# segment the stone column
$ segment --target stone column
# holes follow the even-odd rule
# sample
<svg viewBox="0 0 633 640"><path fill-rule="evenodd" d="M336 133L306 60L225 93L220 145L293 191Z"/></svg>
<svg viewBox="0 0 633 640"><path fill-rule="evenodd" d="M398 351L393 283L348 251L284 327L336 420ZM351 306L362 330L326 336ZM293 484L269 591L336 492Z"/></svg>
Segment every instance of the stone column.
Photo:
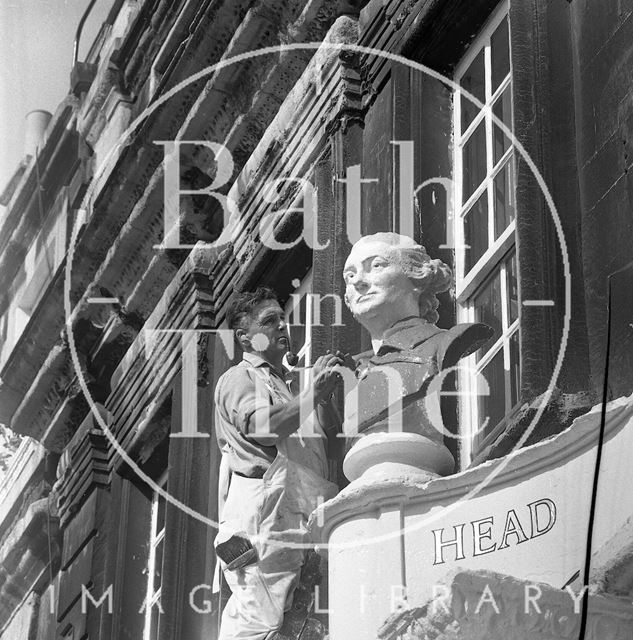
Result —
<svg viewBox="0 0 633 640"><path fill-rule="evenodd" d="M313 352L320 355L329 349L339 349L344 352L357 353L362 350L360 329L343 302L344 288L342 273L345 259L351 249L350 230L353 226L348 217L345 180L348 168L362 163L363 130L363 99L358 54L343 50L326 66L321 67L320 72L324 78L334 74L330 64L335 68L338 81L328 109L324 114L327 135L325 149L314 168L314 181L318 196L320 243L328 243L327 247L313 253L313 292L323 297L319 325L313 328ZM351 15L340 15L328 33L327 41L355 45L358 38L358 18ZM342 466L344 440L333 437L329 441L328 456L340 482L344 482ZM339 408L342 413L342 395L339 399Z"/></svg>

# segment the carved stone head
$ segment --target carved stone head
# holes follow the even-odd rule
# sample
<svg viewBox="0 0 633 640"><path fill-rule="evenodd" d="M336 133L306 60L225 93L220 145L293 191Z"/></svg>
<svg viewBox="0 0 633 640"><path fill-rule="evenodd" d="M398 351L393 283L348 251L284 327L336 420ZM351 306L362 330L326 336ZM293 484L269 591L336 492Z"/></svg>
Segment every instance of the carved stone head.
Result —
<svg viewBox="0 0 633 640"><path fill-rule="evenodd" d="M354 244L345 264L344 275L346 286L345 301L356 319L368 329L373 337L380 337L380 333L405 317L418 316L434 324L438 320L437 308L439 303L436 294L448 290L452 279L450 268L440 260L430 258L423 247L406 236L389 232L364 236Z"/></svg>

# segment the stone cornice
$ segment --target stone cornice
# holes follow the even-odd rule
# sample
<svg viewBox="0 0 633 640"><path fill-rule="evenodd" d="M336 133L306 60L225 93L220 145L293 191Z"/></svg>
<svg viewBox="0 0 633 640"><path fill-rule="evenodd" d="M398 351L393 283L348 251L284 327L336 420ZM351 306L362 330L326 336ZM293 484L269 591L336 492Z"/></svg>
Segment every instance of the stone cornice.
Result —
<svg viewBox="0 0 633 640"><path fill-rule="evenodd" d="M100 176L92 200L95 204L95 215L90 219L77 247L77 257L73 272L78 274L76 288L87 290L84 299L89 295L90 281L105 287L124 300L131 290L149 292L143 286L142 281L147 273L153 279L160 273L159 286L150 288L156 294L165 284L165 277L173 277L163 260L162 266L152 258L153 246L162 240L162 170L160 148L142 150L125 176L126 188L124 193L114 188L121 177L113 165ZM246 149L250 152L254 140L246 125L235 131L225 130L219 137L208 131L209 111L220 107L209 99L209 89L222 84L222 74L217 74L207 88L199 105L193 107L179 133L173 135L185 139L211 139L221 141L230 131L232 140L226 144L233 150L239 143L241 153ZM174 115L182 119L187 111L182 108L191 98L183 95L181 100L169 101L160 111L161 122L169 122ZM244 47L240 40L249 38L247 27L256 17L249 16L226 47L227 52ZM314 1L303 13L302 34L315 20L322 19L314 7L320 4ZM155 122L151 119L141 125L138 135L140 139L165 138L164 125L160 135L150 132ZM131 213L122 227L118 226L123 216L131 210L120 199L125 196L134 198ZM148 300L146 296L135 296L137 303L151 309L155 300ZM278 63L276 73L280 82L284 66ZM131 268L121 270L121 259ZM108 225L101 224L108 210ZM140 311L127 301L126 305L133 311ZM173 73L182 72L180 67L169 69ZM127 248L132 243L136 250L132 253ZM80 303L81 314L86 312L85 305ZM240 136L249 141L245 148ZM250 47L263 43L250 41ZM222 39L216 36L215 47ZM111 247L105 255L103 247ZM252 114L252 104L246 111ZM118 163L124 162L128 152ZM197 50L196 55L200 56L204 53ZM110 191L113 196L110 200L107 195ZM257 95L270 94L270 90ZM89 201L86 208L93 209ZM236 123L233 115L230 123ZM144 243L140 251L138 243ZM173 120L172 127L179 121ZM176 253L171 251L169 258Z"/></svg>
<svg viewBox="0 0 633 640"><path fill-rule="evenodd" d="M46 296L34 317L38 321L34 325L38 330L39 336L30 335L28 343L24 340L17 345L4 371L5 379L0 387L0 398L4 412L2 416L16 433L29 436L41 441L49 450L60 452L85 414L86 407L76 380L77 375L66 340L58 337L56 341L46 321L41 319L43 315L47 315L55 306L46 304ZM93 383L94 378L89 371L89 365L85 353L85 340L90 333L98 333L98 329L85 320L77 330L78 356L82 364L83 378ZM47 353L43 362L37 370L38 356ZM29 385L20 390L19 383Z"/></svg>
<svg viewBox="0 0 633 640"><path fill-rule="evenodd" d="M36 161L35 157L31 157L7 207L7 213L0 231L0 256L10 239L27 247L40 227L37 195L37 173L35 165ZM60 165L68 166L68 143L74 135L73 127L68 127L73 118L77 100L69 95L59 106L47 130L47 136L39 146L39 173L42 184L46 185L50 179L49 174L60 172ZM61 182L49 185L56 188L61 187ZM48 198L48 205L52 204Z"/></svg>
<svg viewBox="0 0 633 640"><path fill-rule="evenodd" d="M99 486L106 487L110 485L110 471L108 466L109 448L107 437L91 412L85 418L73 436L65 450L58 466L58 480L55 486L60 523L63 528L66 523L87 499L95 488ZM111 417L102 405L95 405L107 426L111 421Z"/></svg>
<svg viewBox="0 0 633 640"><path fill-rule="evenodd" d="M370 0L360 14L361 35L359 44L369 47L391 52L422 63L442 73L449 73L464 52L473 36L498 4L498 0L471 0L465 3L460 0ZM364 91L370 96L375 95L389 73L391 64L387 59L364 55L362 61L365 83Z"/></svg>
<svg viewBox="0 0 633 640"><path fill-rule="evenodd" d="M20 161L16 169L0 195L0 205L7 206L11 200L15 192L28 165L29 157L28 156Z"/></svg>
<svg viewBox="0 0 633 640"><path fill-rule="evenodd" d="M219 307L224 303L236 278L244 285L250 271L263 271L255 267L255 263L264 264L271 251L263 247L259 239L258 225L265 215L273 213L278 203L272 206L259 196L268 182L283 177L310 179L310 171L322 153L328 136L340 127L344 129L353 121L363 122L359 77L354 54L324 45L315 53L306 69L285 99L237 178L229 194L238 204L240 217L230 222L227 234L234 249L232 253L226 253L214 272ZM337 44L356 43L358 35L357 20L348 16L341 16L332 26L325 39L327 43ZM294 183L286 183L279 197L279 209L292 205ZM283 238L283 226L291 224L289 216L281 216L276 226L276 237Z"/></svg>
<svg viewBox="0 0 633 640"><path fill-rule="evenodd" d="M40 444L32 440L24 440L12 459L11 465L0 484L0 527L4 526L9 515L16 507L35 475L40 472L43 466L45 455L45 451Z"/></svg>
<svg viewBox="0 0 633 640"><path fill-rule="evenodd" d="M156 443L152 431L157 431L157 414L170 391L175 376L181 369L181 331L195 329L212 329L215 325L214 308L210 273L218 255L207 248L193 250L174 278L166 288L161 299L119 364L112 377L111 384L112 391L105 404L113 419L113 435L129 455L144 457L149 441ZM206 386L210 383L205 357L209 336L201 332L195 338L199 352L198 385ZM121 463L119 455L114 455L109 463L116 469ZM168 331L156 333L150 340L151 331L162 329ZM137 398L143 398L146 402L139 403Z"/></svg>
<svg viewBox="0 0 633 640"><path fill-rule="evenodd" d="M98 178L91 200L85 203L89 212L88 221L79 238L72 270L73 277L71 298L83 293L83 299L77 306L74 319L85 319L97 327L104 325L102 310L86 305L86 299L103 287L122 300L129 311L142 319L154 306L181 262L182 256L173 263L173 252L158 256L151 247L162 239L162 171L160 149L144 149L142 140L165 137L165 122L185 139L198 138L208 132L208 101L205 97L187 117L181 100L170 101L161 111L159 124L148 122L141 127L138 140L123 152L118 162ZM72 431L64 430L62 423L71 414L77 418L76 411L61 393L61 386L73 387L66 373L53 389L44 389L49 369L45 364L43 375L37 375L64 323L61 292L62 274L58 275L45 298L45 319L38 314L36 334L18 346L5 372L5 383L0 393L8 422L20 404L19 419L15 421L16 429L40 437L49 429L48 421L57 412L52 431L66 434L61 438L50 432L48 442L60 447ZM335 3L316 0L307 5L294 24L282 27L297 37L308 37L313 30L321 36L336 12ZM275 91L280 94L269 107L262 103L265 111L258 112L265 123L278 111L275 100L283 99L295 80L287 75L287 60L281 59L272 66L263 64L261 71L267 77L269 102ZM222 50L215 50L215 58L248 44L260 46L276 34L262 32L264 39L253 41L252 29L270 17L259 12L247 17L238 31L232 34ZM257 140L245 124L241 129L224 129L224 136L230 135L230 148L239 148L239 154L250 154ZM190 58L189 67L213 61L201 40L196 46L197 64ZM154 126L161 126L161 135L151 133ZM212 88L214 82L225 82L219 77L209 84L207 89ZM250 112L250 99L244 102ZM48 151L48 144L42 154L43 159ZM292 14L284 14L285 19L293 18ZM86 345L87 355L93 345ZM39 416L35 422L29 421L35 415ZM204 20L196 26L202 28Z"/></svg>
<svg viewBox="0 0 633 640"><path fill-rule="evenodd" d="M152 248L162 241L163 221L161 212L163 195L162 184L162 165L159 165L148 180L143 194L134 206L129 218L124 224L95 274L93 280L94 286L88 288L76 314L80 316L92 317L95 311L86 308L85 299L94 293L96 284L104 286L118 297L124 299L128 296L126 306L142 318L150 312L174 274L180 262L173 262L174 251L157 252ZM92 251L98 236L111 232L111 225L101 226L99 216L93 221L89 221L89 227L82 235L77 250L78 260L73 272L90 274L93 270L84 263L87 256L93 259L99 256L103 249ZM200 128L207 119L209 104L205 101L203 111L194 107L180 136L186 139L204 137ZM311 3L301 15L299 32L304 33L316 21L324 19L322 14L315 10L318 3ZM283 73L287 73L287 66L279 61L274 74L268 74L267 83L271 86L259 95L272 95L274 88L283 80ZM325 12L329 16L334 11L333 6ZM270 119L276 108L265 118ZM237 139L228 146L232 147L237 143ZM213 80L221 83L221 78ZM150 160L145 153L145 161ZM248 127L243 127L244 134ZM94 227L92 235L90 227Z"/></svg>

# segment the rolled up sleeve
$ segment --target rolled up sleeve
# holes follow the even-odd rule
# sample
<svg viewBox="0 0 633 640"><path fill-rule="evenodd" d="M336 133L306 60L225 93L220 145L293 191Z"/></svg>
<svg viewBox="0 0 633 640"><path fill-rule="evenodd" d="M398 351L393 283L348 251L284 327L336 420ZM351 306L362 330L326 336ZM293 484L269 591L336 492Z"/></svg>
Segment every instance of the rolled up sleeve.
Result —
<svg viewBox="0 0 633 640"><path fill-rule="evenodd" d="M270 396L261 384L257 385L247 369L239 369L228 372L221 380L216 389L216 406L223 417L245 436L252 436L254 431L254 423L253 416L255 412L262 409L267 411L271 404Z"/></svg>

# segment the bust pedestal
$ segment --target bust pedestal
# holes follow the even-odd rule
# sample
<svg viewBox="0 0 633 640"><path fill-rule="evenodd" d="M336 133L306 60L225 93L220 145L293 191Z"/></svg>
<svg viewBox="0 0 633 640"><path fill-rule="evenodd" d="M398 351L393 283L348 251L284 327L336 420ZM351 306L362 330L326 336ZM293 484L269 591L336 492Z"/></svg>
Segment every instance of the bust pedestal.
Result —
<svg viewBox="0 0 633 640"><path fill-rule="evenodd" d="M416 433L399 433L382 432L371 433L361 437L351 448L344 459L343 468L346 477L351 481L359 480L371 482L381 479L414 477L420 481L448 475L454 471L454 460L449 450L442 444Z"/></svg>
<svg viewBox="0 0 633 640"><path fill-rule="evenodd" d="M357 387L346 396L344 434L356 438L344 461L344 473L351 480L390 479L412 477L420 481L450 474L454 471L454 459L443 441L448 432L444 423L442 405L442 390L445 377L463 356L471 353L491 337L491 328L481 324L463 324L446 331L417 317L401 320L385 334L383 343L377 353L367 352L357 357Z"/></svg>

